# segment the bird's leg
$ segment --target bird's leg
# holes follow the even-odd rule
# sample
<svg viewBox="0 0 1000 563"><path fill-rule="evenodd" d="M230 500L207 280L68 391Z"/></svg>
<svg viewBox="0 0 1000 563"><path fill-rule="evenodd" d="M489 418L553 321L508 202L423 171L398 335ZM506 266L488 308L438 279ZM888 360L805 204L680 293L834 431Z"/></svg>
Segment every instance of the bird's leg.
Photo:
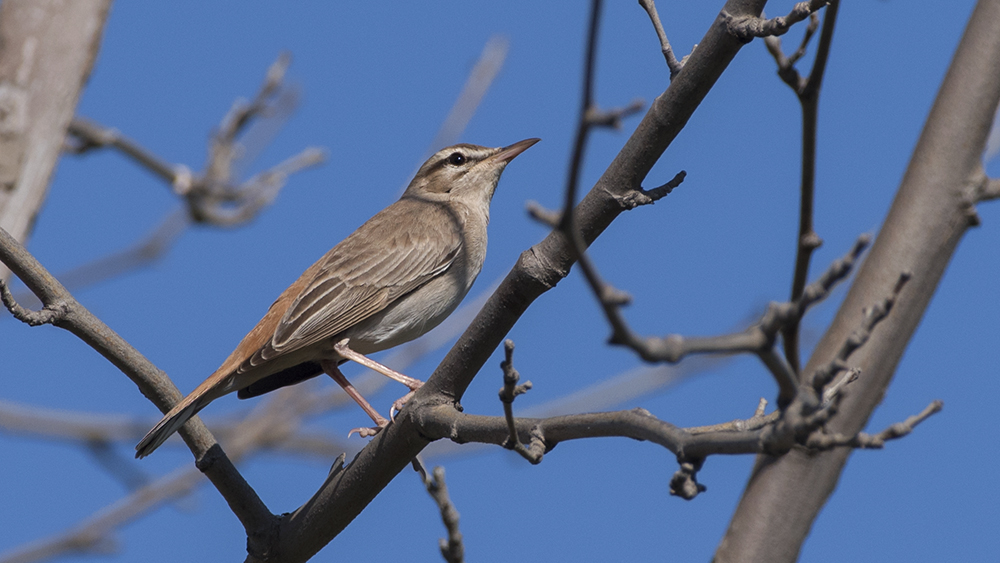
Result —
<svg viewBox="0 0 1000 563"><path fill-rule="evenodd" d="M410 389L410 392L395 401L390 409L390 419L394 420L395 413L401 410L413 395L415 391L423 385L423 381L409 377L371 359L353 350L349 346L349 339L344 339L334 346L335 352L344 358L354 361L405 385Z"/></svg>
<svg viewBox="0 0 1000 563"><path fill-rule="evenodd" d="M424 383L420 380L409 377L371 359L353 350L349 346L349 339L343 339L334 346L334 351L342 357L353 361L371 369L405 385L412 391L419 389Z"/></svg>
<svg viewBox="0 0 1000 563"><path fill-rule="evenodd" d="M383 417L372 407L339 370L336 361L323 360L320 365L326 373L343 388L343 389L371 418L377 426L373 427L362 427L353 429L349 432L349 436L357 431L362 438L373 436L389 424L389 421Z"/></svg>

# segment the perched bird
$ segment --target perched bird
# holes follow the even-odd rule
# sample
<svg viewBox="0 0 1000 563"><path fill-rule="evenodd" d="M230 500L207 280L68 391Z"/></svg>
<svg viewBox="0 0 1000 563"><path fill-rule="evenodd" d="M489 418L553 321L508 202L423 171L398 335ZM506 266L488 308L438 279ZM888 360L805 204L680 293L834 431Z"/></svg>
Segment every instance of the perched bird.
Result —
<svg viewBox="0 0 1000 563"><path fill-rule="evenodd" d="M415 389L423 383L398 373L363 356L415 339L439 324L459 305L479 273L485 258L490 203L504 167L516 156L540 140L533 137L500 149L461 144L440 150L425 162L398 201L381 211L329 251L278 297L261 320L243 339L218 370L169 411L136 446L136 458L148 455L212 400L237 390L240 398L253 397L327 372L370 416L377 427L357 429L363 436L373 435L388 424L351 385L337 367L348 359L360 362ZM399 409L408 395L393 405Z"/></svg>

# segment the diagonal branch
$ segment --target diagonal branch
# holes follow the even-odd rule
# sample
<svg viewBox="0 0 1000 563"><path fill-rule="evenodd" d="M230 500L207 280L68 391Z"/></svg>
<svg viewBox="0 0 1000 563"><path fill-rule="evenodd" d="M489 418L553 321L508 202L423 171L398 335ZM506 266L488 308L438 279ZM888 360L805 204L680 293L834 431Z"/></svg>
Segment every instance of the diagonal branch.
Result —
<svg viewBox="0 0 1000 563"><path fill-rule="evenodd" d="M424 409L444 404L453 405L459 401L475 376L530 304L566 276L577 256L563 232L554 229L543 241L524 252L502 283L421 389L417 391L395 423L382 432L342 471L331 477L313 497L296 511L281 520L278 544L272 554L296 561L305 560L329 542L427 445L428 440L419 433L412 417ZM743 45L730 35L721 17L715 21L688 60L685 69L653 103L620 152L596 184L574 209L574 221L585 242L590 243L623 211L621 200L639 189L651 168L679 133L710 89ZM764 0L730 0L725 6L730 13L760 15Z"/></svg>
<svg viewBox="0 0 1000 563"><path fill-rule="evenodd" d="M107 359L130 378L149 399L163 412L167 412L172 405L181 399L180 393L167 376L112 330L88 311L33 257L12 237L4 230L0 228L0 259L41 301L46 309L58 307L60 314L51 321L56 326L70 331ZM183 437L196 456L198 467L217 487L250 534L269 528L274 518L222 451L211 434L200 420L193 419L180 430Z"/></svg>

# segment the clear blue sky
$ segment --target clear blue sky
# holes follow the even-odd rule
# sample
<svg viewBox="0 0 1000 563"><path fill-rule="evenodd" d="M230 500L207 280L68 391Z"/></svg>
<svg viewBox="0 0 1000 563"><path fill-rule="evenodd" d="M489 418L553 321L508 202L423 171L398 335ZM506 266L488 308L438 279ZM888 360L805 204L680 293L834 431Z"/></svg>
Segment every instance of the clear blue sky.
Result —
<svg viewBox="0 0 1000 563"><path fill-rule="evenodd" d="M191 229L157 265L78 293L81 301L189 391L217 366L284 287L325 251L393 199L420 161L488 37L499 32L511 41L505 66L461 140L495 147L533 136L544 139L509 166L494 200L489 254L473 295L509 270L519 253L545 236L546 230L526 217L523 203L531 198L554 208L560 200L578 105L586 9L583 3L489 2L484 3L182 2L116 2L79 113L125 132L168 160L201 167L207 135L235 97L254 93L267 66L282 49L294 53L291 75L305 93L301 106L257 165L269 166L311 144L329 148L328 164L294 177L274 205L243 229ZM684 168L688 180L664 201L622 215L592 248L596 262L613 283L635 296L627 318L643 333L711 334L731 330L788 293L797 224L799 109L760 40L743 49L650 176L650 188ZM983 561L998 553L1000 439L993 415L1000 390L998 367L1000 205L980 206L984 226L966 235L869 429L875 432L941 398L946 410L885 451L855 453L804 547L802 561ZM674 456L648 443L606 439L562 444L536 467L497 447L445 461L470 561L710 559L746 480L752 457L710 458L699 476L709 491L688 503L667 494ZM826 242L815 256L813 278L864 232L877 233L973 3L847 2L843 7L821 102L816 229ZM163 184L115 154L63 159L29 248L56 274L128 245L178 204ZM0 434L0 551L63 530L126 494L77 446ZM517 343L516 366L536 387L516 404L517 409L550 401L642 364L631 353L604 345L609 332L577 272L535 303L510 335ZM1 322L3 399L70 410L158 418L155 410L116 369L68 333L51 327L29 328L8 318ZM439 560L436 545L444 530L416 475L405 470L315 561ZM120 531L123 561L239 560L246 541L240 525L208 482L192 502L162 508ZM634 2L609 2L603 14L597 71L597 101L605 107L652 99L668 85L668 76L648 17ZM759 396L774 399L775 385L757 361L737 358L660 393L628 402L679 425L710 424L750 415ZM320 485L333 460L287 460L266 454L243 465L245 475L274 513L294 510ZM670 39L681 55L699 41L722 2L661 2L659 9ZM499 351L473 383L464 401L468 413L501 414ZM598 132L590 147L582 185L592 185L638 121L633 117L622 132ZM154 477L191 461L188 451L172 446L135 465ZM835 311L842 290L806 318L805 331L814 342ZM366 420L359 409L312 423L338 436ZM203 412L210 419L248 406L229 396ZM424 379L446 351L439 350L408 372ZM402 392L393 386L373 399L386 406ZM788 12L788 1L769 3L771 15ZM122 443L119 453L130 458L133 443Z"/></svg>

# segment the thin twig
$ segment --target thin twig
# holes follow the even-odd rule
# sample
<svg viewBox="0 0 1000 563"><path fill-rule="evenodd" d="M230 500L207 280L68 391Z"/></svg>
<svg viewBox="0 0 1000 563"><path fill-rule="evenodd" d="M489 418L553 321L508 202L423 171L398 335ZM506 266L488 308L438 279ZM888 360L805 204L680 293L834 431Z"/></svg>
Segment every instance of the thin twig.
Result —
<svg viewBox="0 0 1000 563"><path fill-rule="evenodd" d="M872 435L861 433L849 437L837 434L816 433L810 436L805 445L815 449L829 449L833 447L849 447L859 449L880 449L884 447L886 441L901 438L911 433L917 425L943 409L943 402L935 399L922 412L912 416L901 422L894 423L879 433Z"/></svg>
<svg viewBox="0 0 1000 563"><path fill-rule="evenodd" d="M65 317L66 309L58 302L53 304L45 305L40 311L32 311L22 306L17 302L4 281L0 278L0 300L11 314L17 319L31 326L39 326L45 324L53 324Z"/></svg>
<svg viewBox="0 0 1000 563"><path fill-rule="evenodd" d="M517 396L525 393L533 387L530 381L518 385L520 373L513 367L512 358L515 343L508 339L505 343L505 359L501 364L504 384L499 393L499 397L504 407L504 413L508 428L508 441L504 446L513 450L533 464L537 464L541 462L545 449L538 445L542 442L537 442L534 435L530 447L525 447L519 438L516 428L516 422L513 414L512 405Z"/></svg>
<svg viewBox="0 0 1000 563"><path fill-rule="evenodd" d="M420 476L426 489L439 508L440 514L448 534L448 538L439 540L440 553L447 563L464 563L464 546L463 537L459 528L459 520L460 516L450 498L445 480L445 470L440 465L434 468L432 474L428 474L419 455L412 461Z"/></svg>
<svg viewBox="0 0 1000 563"><path fill-rule="evenodd" d="M647 13L653 25L660 43L662 53L664 57L670 73L671 80L680 72L683 67L684 61L679 61L676 57L670 45L655 6L654 0L639 0L639 4Z"/></svg>
<svg viewBox="0 0 1000 563"><path fill-rule="evenodd" d="M818 394L841 372L847 369L846 362L851 355L868 341L874 328L889 314L902 289L911 277L910 272L904 272L899 275L890 295L872 306L865 309L861 326L848 337L832 360L816 369L812 374L808 383Z"/></svg>
<svg viewBox="0 0 1000 563"><path fill-rule="evenodd" d="M847 439L829 440L819 437L823 432L821 420L801 420L792 426L780 411L764 416L759 408L751 419L707 427L681 428L658 419L643 409L563 415L544 418L517 418L481 416L462 413L452 405L442 404L430 408L421 414L419 421L421 434L428 439L448 439L460 444L473 442L510 447L511 420L519 441L539 437L540 445L548 452L564 441L602 437L626 437L658 444L678 456L680 471L673 477L676 481L672 487L673 493L688 499L705 489L694 478L703 461L708 456L762 453L781 455L797 445L819 450L841 447L873 448L873 441L863 438L853 441ZM893 425L886 435L903 435L918 422L937 411L927 410L915 419L909 419L900 426Z"/></svg>
<svg viewBox="0 0 1000 563"><path fill-rule="evenodd" d="M979 194L979 201L986 201L1000 198L1000 179L993 179L991 178L983 187Z"/></svg>
<svg viewBox="0 0 1000 563"><path fill-rule="evenodd" d="M711 353L717 354L756 353L779 385L778 407L782 408L788 404L796 394L800 377L774 350L778 334L791 322L798 324L810 307L826 298L834 286L847 277L863 251L869 243L869 237L861 236L848 254L834 262L820 278L808 286L797 301L785 303L770 303L765 313L756 324L741 332L709 337L686 337L674 334L663 337L642 337L633 331L620 312L620 303L606 298L606 285L597 286L593 285L612 328L611 343L630 347L645 361L676 363L688 355Z"/></svg>
<svg viewBox="0 0 1000 563"><path fill-rule="evenodd" d="M635 99L626 106L619 108L615 108L608 110L602 110L593 106L589 107L585 114L585 118L590 126L599 127L605 127L617 130L621 130L623 125L622 120L641 111L645 106L645 102L641 99Z"/></svg>
<svg viewBox="0 0 1000 563"><path fill-rule="evenodd" d="M114 148L167 182L175 193L184 198L190 218L195 222L223 226L231 226L247 222L273 201L291 173L322 163L326 158L324 149L309 148L244 182L237 182L239 164L246 159L246 147L242 142L251 131L250 125L265 120L283 120L296 106L297 94L283 82L290 60L290 56L283 52L270 67L260 88L252 101L236 100L210 140L207 160L203 172L195 173L186 165L169 163L118 131L80 117L73 120L68 129L70 136L66 150L79 154L98 148Z"/></svg>
<svg viewBox="0 0 1000 563"><path fill-rule="evenodd" d="M802 139L799 226L790 300L797 300L806 286L812 254L822 244L822 240L815 231L813 225L815 186L819 95L827 63L839 6L839 0L833 0L828 6L824 16L823 26L812 68L807 79L800 78L793 65L804 51L807 42L816 28L817 17L815 13L810 15L810 22L800 48L792 57L785 59L780 55L780 45L773 47L778 38L768 38L766 42L770 51L776 56L779 68L778 73L786 83L791 86L799 101L802 113ZM783 329L782 334L786 361L797 374L800 370L799 322L792 322Z"/></svg>
<svg viewBox="0 0 1000 563"><path fill-rule="evenodd" d="M756 37L779 36L787 32L791 26L807 18L811 14L828 4L829 0L811 0L797 3L788 15L769 19L748 16L734 17L723 11L729 33L741 41L748 42Z"/></svg>

